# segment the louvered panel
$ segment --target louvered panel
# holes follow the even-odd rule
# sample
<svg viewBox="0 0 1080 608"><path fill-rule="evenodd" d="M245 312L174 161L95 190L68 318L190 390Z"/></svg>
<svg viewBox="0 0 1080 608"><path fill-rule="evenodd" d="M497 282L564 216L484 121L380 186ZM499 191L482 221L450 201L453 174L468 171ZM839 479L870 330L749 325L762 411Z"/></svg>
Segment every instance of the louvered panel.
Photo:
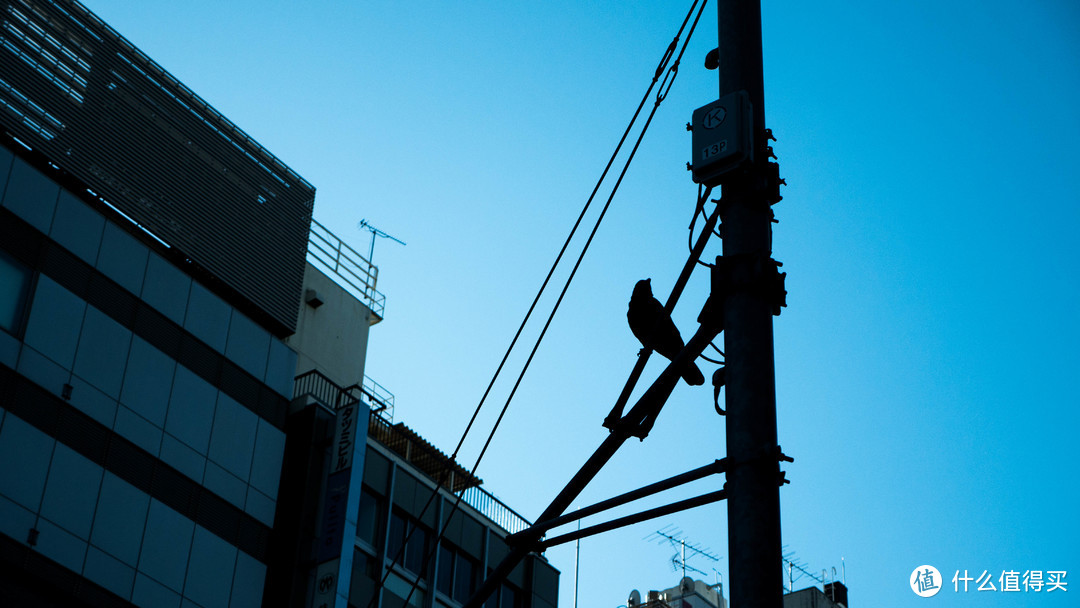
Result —
<svg viewBox="0 0 1080 608"><path fill-rule="evenodd" d="M0 45L0 123L22 141L39 150L145 229L201 266L269 315L278 325L274 332L283 335L295 331L314 194L314 188L80 5L69 0L11 0L3 4Z"/></svg>

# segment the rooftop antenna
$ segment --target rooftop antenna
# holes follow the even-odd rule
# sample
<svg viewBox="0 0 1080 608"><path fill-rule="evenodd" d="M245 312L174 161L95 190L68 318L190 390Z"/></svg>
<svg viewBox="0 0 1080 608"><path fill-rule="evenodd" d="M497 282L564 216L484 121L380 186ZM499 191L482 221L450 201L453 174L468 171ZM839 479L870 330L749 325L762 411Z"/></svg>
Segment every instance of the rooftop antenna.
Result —
<svg viewBox="0 0 1080 608"><path fill-rule="evenodd" d="M704 576L708 576L706 572L687 564L687 552L690 551L690 557L700 556L717 563L720 559L709 549L697 543L688 542L683 532L673 525L669 525L649 535L645 539L649 541L655 540L661 543L667 542L678 551L671 559L673 569L681 568L684 579L688 570Z"/></svg>
<svg viewBox="0 0 1080 608"><path fill-rule="evenodd" d="M831 578L829 568L822 568L820 575L808 569L808 565L796 558L794 551L787 551L782 554L783 564L787 571L787 589L789 594L794 591L794 581L806 576L823 586L830 582L837 582L837 571L836 567L831 567ZM842 556L841 563L840 579L846 586L846 565ZM786 550L788 545L784 545L782 550Z"/></svg>
<svg viewBox="0 0 1080 608"><path fill-rule="evenodd" d="M373 264L373 254L376 238L377 237L381 237L390 239L404 246L407 246L405 242L379 229L368 223L366 219L362 219L358 224L358 228L367 230L372 233L371 243L369 253L368 262Z"/></svg>

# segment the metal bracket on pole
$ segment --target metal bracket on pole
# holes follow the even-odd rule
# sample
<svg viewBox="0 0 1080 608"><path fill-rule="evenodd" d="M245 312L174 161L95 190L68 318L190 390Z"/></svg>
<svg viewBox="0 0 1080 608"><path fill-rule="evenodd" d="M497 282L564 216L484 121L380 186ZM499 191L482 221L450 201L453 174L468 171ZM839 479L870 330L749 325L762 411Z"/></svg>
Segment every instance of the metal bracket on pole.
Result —
<svg viewBox="0 0 1080 608"><path fill-rule="evenodd" d="M750 457L739 460L733 460L729 458L723 459L726 464L725 472L729 473L741 467L748 466L760 466L771 467L771 463L776 462L794 462L795 459L783 453L781 447L779 445L769 448L763 448ZM777 471L778 475L778 482L780 486L790 483L786 476L786 471Z"/></svg>
<svg viewBox="0 0 1080 608"><path fill-rule="evenodd" d="M712 286L711 305L707 304L706 309L712 314L723 316L722 307L718 305L726 295L741 292L753 293L770 300L773 316L780 315L782 307L786 307L786 292L785 284L786 274L778 271L783 264L766 255L754 254L738 254L717 257L711 273Z"/></svg>
<svg viewBox="0 0 1080 608"><path fill-rule="evenodd" d="M725 472L727 459L721 459L701 467L640 488L551 519L537 522L525 530L506 536L507 544L528 543L536 543L544 533L549 530L610 509L698 480L711 475Z"/></svg>

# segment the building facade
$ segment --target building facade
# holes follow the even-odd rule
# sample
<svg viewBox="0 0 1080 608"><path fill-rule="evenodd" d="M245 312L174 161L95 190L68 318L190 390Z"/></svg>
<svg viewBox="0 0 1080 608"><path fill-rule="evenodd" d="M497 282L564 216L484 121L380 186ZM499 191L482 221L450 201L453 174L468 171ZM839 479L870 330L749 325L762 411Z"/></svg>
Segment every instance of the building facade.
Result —
<svg viewBox="0 0 1080 608"><path fill-rule="evenodd" d="M71 0L11 0L0 4L0 512L0 605L242 608L262 606L456 607L505 551L504 537L528 523L479 487L481 483L401 424L390 424L387 395L364 377L368 330L384 313L373 266L312 220L314 188L78 3ZM554 608L558 574L541 556L530 556L489 604L490 608Z"/></svg>
<svg viewBox="0 0 1080 608"><path fill-rule="evenodd" d="M168 257L170 253L121 217L111 216L61 169L9 138L0 150L0 183L4 183L0 223L0 298L4 316L0 338L0 522L5 594L37 606L39 592L79 597L113 596L145 606L181 606L181 599L202 606L259 606L275 512L296 354L269 331Z"/></svg>

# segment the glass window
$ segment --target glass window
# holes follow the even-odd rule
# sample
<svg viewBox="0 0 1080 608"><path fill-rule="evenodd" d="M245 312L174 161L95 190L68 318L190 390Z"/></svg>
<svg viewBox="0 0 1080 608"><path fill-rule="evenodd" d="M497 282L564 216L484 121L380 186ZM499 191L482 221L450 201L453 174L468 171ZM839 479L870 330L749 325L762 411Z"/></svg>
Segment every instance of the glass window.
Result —
<svg viewBox="0 0 1080 608"><path fill-rule="evenodd" d="M270 334L264 329L238 311L233 310L230 323L226 350L225 355L256 378L261 379L265 376L270 342Z"/></svg>
<svg viewBox="0 0 1080 608"><path fill-rule="evenodd" d="M437 590L449 598L452 594L453 580L454 552L444 544L440 544L438 560L437 583Z"/></svg>
<svg viewBox="0 0 1080 608"><path fill-rule="evenodd" d="M71 379L71 372L57 364L28 345L24 345L20 354L17 366L18 372L28 379L58 396L63 396L63 385Z"/></svg>
<svg viewBox="0 0 1080 608"><path fill-rule="evenodd" d="M49 519L84 540L89 538L103 472L102 468L76 452L62 443L58 443L55 449L42 504L41 515Z"/></svg>
<svg viewBox="0 0 1080 608"><path fill-rule="evenodd" d="M145 534L139 560L138 569L176 591L182 590L186 568L194 530L194 523L174 510L155 499L151 499Z"/></svg>
<svg viewBox="0 0 1080 608"><path fill-rule="evenodd" d="M135 444L144 450L156 457L160 455L160 451L163 433L160 428L123 405L118 407L114 431Z"/></svg>
<svg viewBox="0 0 1080 608"><path fill-rule="evenodd" d="M107 554L91 546L88 552L83 574L88 579L98 584L126 600L130 600L135 574L134 569L116 560Z"/></svg>
<svg viewBox="0 0 1080 608"><path fill-rule="evenodd" d="M359 513L357 523L357 536L376 549L379 545L378 536L379 524L382 518L382 505L379 498L372 494L367 488L363 488L360 497Z"/></svg>
<svg viewBox="0 0 1080 608"><path fill-rule="evenodd" d="M21 346L19 339L9 334L5 331L0 331L0 363L14 369L17 365Z"/></svg>
<svg viewBox="0 0 1080 608"><path fill-rule="evenodd" d="M460 603L465 604L476 589L476 573L478 569L477 563L463 553L456 553L453 598Z"/></svg>
<svg viewBox="0 0 1080 608"><path fill-rule="evenodd" d="M203 484L206 488L220 496L239 508L243 509L247 487L245 483L220 467L212 461L207 461Z"/></svg>
<svg viewBox="0 0 1080 608"><path fill-rule="evenodd" d="M271 338L266 373L263 381L280 394L288 399L292 399L294 379L297 367L297 354L289 347L275 338Z"/></svg>
<svg viewBox="0 0 1080 608"><path fill-rule="evenodd" d="M63 566L77 573L82 571L87 549L87 543L45 519L39 518L36 527L39 532L35 549L43 555L57 562Z"/></svg>
<svg viewBox="0 0 1080 608"><path fill-rule="evenodd" d="M237 551L236 547L223 540L200 526L196 525L183 595L206 608L228 608L228 601Z"/></svg>
<svg viewBox="0 0 1080 608"><path fill-rule="evenodd" d="M171 391L176 364L174 360L138 336L133 337L120 399L125 405L160 427L164 428L169 397Z"/></svg>
<svg viewBox="0 0 1080 608"><path fill-rule="evenodd" d="M0 492L0 532L14 539L26 539L30 529L34 527L38 515L6 498Z"/></svg>
<svg viewBox="0 0 1080 608"><path fill-rule="evenodd" d="M21 330L27 297L29 293L32 274L29 269L4 251L0 251L0 328L14 335L18 335Z"/></svg>
<svg viewBox="0 0 1080 608"><path fill-rule="evenodd" d="M5 417L3 426L0 430L0 463L5 463L0 469L0 494L27 508L36 513L39 509L55 441L28 423L9 412Z"/></svg>
<svg viewBox="0 0 1080 608"><path fill-rule="evenodd" d="M111 473L106 471L103 479L91 537L91 544L134 567L137 563L150 501L149 496Z"/></svg>
<svg viewBox="0 0 1080 608"><path fill-rule="evenodd" d="M387 557L398 564L422 577L426 576L426 555L429 545L429 532L398 512L393 512L390 519L390 525Z"/></svg>
<svg viewBox="0 0 1080 608"><path fill-rule="evenodd" d="M13 165L2 204L43 233L48 234L51 226L53 215L60 189L59 185L21 159L16 158Z"/></svg>
<svg viewBox="0 0 1080 608"><path fill-rule="evenodd" d="M132 599L132 603L141 608L180 608L181 598L179 594L162 585L139 572L136 577Z"/></svg>
<svg viewBox="0 0 1080 608"><path fill-rule="evenodd" d="M73 386L70 399L71 404L108 428L112 428L115 421L117 401L76 376L71 376L69 383Z"/></svg>
<svg viewBox="0 0 1080 608"><path fill-rule="evenodd" d="M520 595L516 589L509 585L503 584L500 589L500 603L499 608L518 608Z"/></svg>
<svg viewBox="0 0 1080 608"><path fill-rule="evenodd" d="M140 293L147 264L148 248L113 222L107 222L104 231L101 245L96 265L99 270L135 295Z"/></svg>
<svg viewBox="0 0 1080 608"><path fill-rule="evenodd" d="M203 476L206 464L206 458L166 432L162 439L160 456L162 460L193 480L200 483L203 481Z"/></svg>
<svg viewBox="0 0 1080 608"><path fill-rule="evenodd" d="M83 300L45 275L39 275L25 331L25 342L57 363L70 370L73 365L77 343L82 325L86 304Z"/></svg>
<svg viewBox="0 0 1080 608"><path fill-rule="evenodd" d="M50 236L57 242L92 266L96 263L105 222L104 217L68 191L63 190L60 194Z"/></svg>
<svg viewBox="0 0 1080 608"><path fill-rule="evenodd" d="M230 308L223 300L198 283L193 281L191 288L189 302L184 327L201 340L219 352L224 354L230 318Z"/></svg>
<svg viewBox="0 0 1080 608"><path fill-rule="evenodd" d="M209 443L217 393L215 388L193 372L181 365L177 365L166 423L166 430L175 437L183 441L202 454L206 454Z"/></svg>
<svg viewBox="0 0 1080 608"><path fill-rule="evenodd" d="M178 324L182 324L185 316L191 279L179 269L155 253L150 252L146 274L142 289L142 299L166 316Z"/></svg>
<svg viewBox="0 0 1080 608"><path fill-rule="evenodd" d="M128 357L132 332L91 305L87 308L73 370L76 374L89 382L113 398L119 398L124 372L124 367Z"/></svg>
<svg viewBox="0 0 1080 608"><path fill-rule="evenodd" d="M465 604L477 588L477 574L479 570L479 563L461 550L447 544L440 544L437 589L460 604Z"/></svg>
<svg viewBox="0 0 1080 608"><path fill-rule="evenodd" d="M246 501L244 508L245 512L268 526L273 526L276 508L276 504L274 500L264 495L253 487L248 486Z"/></svg>
<svg viewBox="0 0 1080 608"><path fill-rule="evenodd" d="M12 152L8 149L6 147L0 146L0 201L2 201L7 182L14 156Z"/></svg>
<svg viewBox="0 0 1080 608"><path fill-rule="evenodd" d="M375 592L375 580L378 576L375 558L358 548L354 548L349 595L349 605L358 608L365 608Z"/></svg>
<svg viewBox="0 0 1080 608"><path fill-rule="evenodd" d="M265 580L266 566L242 551L238 552L230 604L230 608L259 608L262 604L262 594Z"/></svg>
<svg viewBox="0 0 1080 608"><path fill-rule="evenodd" d="M425 592L422 586L418 586L396 574L391 572L386 578L385 587L386 591L397 597L398 602L404 604L405 599L408 598L408 605L414 608L419 608L424 605Z"/></svg>
<svg viewBox="0 0 1080 608"><path fill-rule="evenodd" d="M249 479L258 423L258 416L224 393L220 391L214 419L208 457L245 482Z"/></svg>
<svg viewBox="0 0 1080 608"><path fill-rule="evenodd" d="M264 419L259 418L250 481L251 485L261 492L273 498L277 498L285 443L285 434Z"/></svg>

